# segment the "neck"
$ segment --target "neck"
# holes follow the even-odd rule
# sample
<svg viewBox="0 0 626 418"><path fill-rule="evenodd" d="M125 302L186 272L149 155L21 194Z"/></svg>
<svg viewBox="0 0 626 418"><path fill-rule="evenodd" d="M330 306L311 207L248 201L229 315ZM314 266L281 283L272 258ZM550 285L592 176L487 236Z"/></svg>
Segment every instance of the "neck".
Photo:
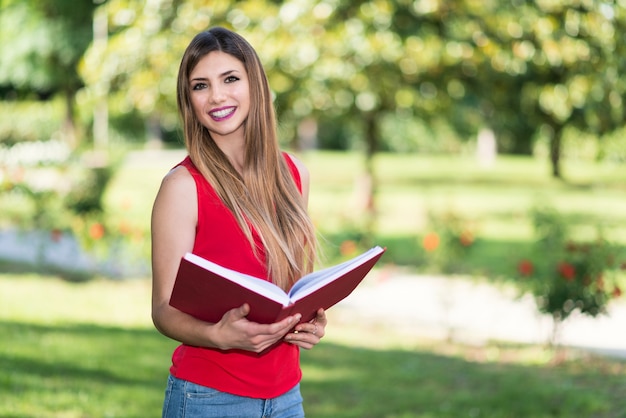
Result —
<svg viewBox="0 0 626 418"><path fill-rule="evenodd" d="M245 150L243 138L239 139L233 138L219 138L214 140L217 145L227 157L230 162L237 171L241 174L243 174L244 165L245 159Z"/></svg>

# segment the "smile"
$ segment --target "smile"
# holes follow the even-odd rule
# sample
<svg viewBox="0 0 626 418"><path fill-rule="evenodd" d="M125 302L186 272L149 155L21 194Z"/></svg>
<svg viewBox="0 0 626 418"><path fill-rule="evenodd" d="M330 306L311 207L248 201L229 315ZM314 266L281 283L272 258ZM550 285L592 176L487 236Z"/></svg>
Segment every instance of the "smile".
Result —
<svg viewBox="0 0 626 418"><path fill-rule="evenodd" d="M209 115L215 120L220 120L228 118L231 115L235 112L236 108L236 107L232 106L234 107L228 107L209 112Z"/></svg>

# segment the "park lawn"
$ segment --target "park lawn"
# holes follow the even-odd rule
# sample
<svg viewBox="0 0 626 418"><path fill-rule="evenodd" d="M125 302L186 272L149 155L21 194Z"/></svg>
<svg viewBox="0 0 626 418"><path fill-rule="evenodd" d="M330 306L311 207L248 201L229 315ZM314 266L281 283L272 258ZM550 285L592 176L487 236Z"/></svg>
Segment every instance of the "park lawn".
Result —
<svg viewBox="0 0 626 418"><path fill-rule="evenodd" d="M480 276L492 280L509 280L516 275L516 266L522 256L529 251L534 238L530 215L531 210L539 205L550 205L561 212L576 234L585 239L595 239L595 225L604 227L605 237L626 248L626 169L619 165L567 160L563 164L564 181L552 178L547 160L517 156L499 156L492 167L481 167L473 156L398 154L380 153L375 159L377 217L374 230L376 243L389 247L385 260L423 271L427 268L420 239L429 231L428 215L451 213L461 218L474 233L476 240L465 261L465 274ZM359 214L363 209L357 192L363 172L362 156L356 153L312 152L301 156L310 169L312 181L310 211L319 228L331 244L337 245L360 230Z"/></svg>
<svg viewBox="0 0 626 418"><path fill-rule="evenodd" d="M518 258L528 250L534 237L529 215L532 208L539 204L549 204L560 210L570 223L584 233L589 233L594 225L603 225L608 238L626 247L626 171L622 165L564 159L563 165L564 181L552 178L547 160L520 156L499 156L493 166L483 168L472 155L430 155L381 153L375 157L377 219L374 225L374 241L388 248L385 260L419 270L424 266L421 238L428 231L428 214L452 212L464 220L475 231L476 242L466 261L466 273L493 279L514 277ZM363 200L359 193L364 167L362 155L356 152L311 151L297 154L307 165L311 174L310 212L329 254L336 254L339 246L344 240L358 237L363 228ZM105 196L108 212L148 232L151 206L162 178L171 167L183 158L184 150L164 152L139 152L131 154L115 176Z"/></svg>
<svg viewBox="0 0 626 418"><path fill-rule="evenodd" d="M330 310L328 335L317 348L302 353L303 378L302 387L308 417L425 417L483 416L488 417L615 417L626 415L626 363L620 360L596 357L576 351L568 351L556 361L552 351L538 346L514 345L494 342L484 346L471 346L424 339L395 329L352 322L338 311ZM81 283L72 283L52 277L0 273L0 417L105 417L142 418L159 416L170 355L176 344L154 331L149 318L149 281L145 279L123 281L97 280Z"/></svg>
<svg viewBox="0 0 626 418"><path fill-rule="evenodd" d="M623 361L596 357L571 351L557 362L553 352L541 347L493 343L479 348L431 340L331 317L331 326L322 345L302 354L304 377L302 385L308 417L446 417L469 416L506 417L626 417L626 367ZM145 278L122 281L101 280L72 283L48 276L7 273L3 265L0 284L0 417L159 417L169 358L176 344L157 333L149 320L149 281ZM377 177L375 243L389 247L385 261L408 266L417 271L421 270L420 238L427 229L428 213L452 211L466 219L476 228L476 242L463 273L494 280L513 276L515 263L532 241L528 212L537 202L554 204L573 224L583 227L602 222L613 240L626 245L626 171L623 167L570 161L563 167L568 182L551 179L546 162L525 157L500 157L492 168L481 168L471 156L433 156L380 154L375 161ZM328 247L336 247L359 232L360 199L355 190L362 172L362 157L355 153L312 152L300 155L310 169L312 181L310 211ZM118 171L105 196L108 213L148 232L150 209L162 177L185 153L177 151L168 153L140 153L131 155Z"/></svg>
<svg viewBox="0 0 626 418"><path fill-rule="evenodd" d="M528 209L538 202L550 203L570 216L579 215L578 221L602 220L610 225L622 225L626 219L626 201L621 197L626 190L626 170L623 166L566 160L563 167L565 182L551 177L546 162L536 158L517 156L500 156L492 167L481 167L472 156L440 156L412 154L383 154L376 155L374 168L377 179L378 233L406 233L407 229L418 231L424 224L424 216L429 210L457 211L469 218L476 218L489 227L491 222L496 222L497 228L487 229L488 236L500 236L502 218L526 215ZM312 152L301 156L311 171L312 184L310 205L312 213L324 224L329 218L352 219L358 202L354 190L363 172L362 157L356 153ZM511 232L505 231L506 235L526 238L527 234L514 228Z"/></svg>

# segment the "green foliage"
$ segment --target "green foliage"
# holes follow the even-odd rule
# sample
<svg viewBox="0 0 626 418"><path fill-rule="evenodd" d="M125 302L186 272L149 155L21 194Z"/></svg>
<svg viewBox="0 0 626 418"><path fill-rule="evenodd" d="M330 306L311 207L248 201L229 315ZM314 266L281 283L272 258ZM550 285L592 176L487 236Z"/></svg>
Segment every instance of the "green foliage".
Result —
<svg viewBox="0 0 626 418"><path fill-rule="evenodd" d="M492 280L513 281L516 276L511 269L523 254L529 253L535 238L529 213L538 198L550 197L566 222L577 228L589 229L601 221L606 227L607 238L620 246L620 257L626 258L624 247L626 243L624 187L626 183L626 172L612 165L581 161L571 165L572 183L555 182L545 175L546 165L537 159L499 156L488 170L471 157L429 156L414 154L379 154L375 161L379 189L376 198L377 217L374 229L374 243L389 247L384 260L424 272L439 270L422 246L423 237L429 232L429 217L453 213L474 233L475 240L463 257L455 259L462 264L461 274L477 275ZM149 255L150 210L162 178L171 167L183 158L184 151L147 152L129 154L115 172L103 195L104 214L101 219L81 217L82 221L70 225L67 208L44 211L46 216L64 216L45 225L65 231L79 231L87 248L102 248L102 253L115 246L107 244L120 242L147 264ZM359 153L315 152L298 154L311 172L311 193L309 211L321 234L325 258L330 263L341 257L341 243L353 241L343 247L345 252L355 245L365 249L361 199L357 199L356 186L362 172ZM31 228L34 215L34 202L25 193L8 190L9 182L0 187L0 226ZM86 172L77 167L78 171L68 170L63 180L54 183L66 188ZM100 241L90 238L89 231L93 223L101 224L105 233ZM21 173L36 173L31 169L6 172L5 180ZM50 174L41 178L53 178Z"/></svg>
<svg viewBox="0 0 626 418"><path fill-rule="evenodd" d="M149 241L147 227L132 224L124 218L106 209L105 195L119 167L115 161L103 160L104 156L87 153L78 156L66 155L51 144L32 143L26 159L0 160L0 189L2 193L0 201L0 225L11 229L18 228L39 234L46 238L40 243L39 256L34 265L36 270L52 267L45 265L42 255L46 250L45 246L59 245L65 235L77 241L81 250L87 255L96 259L94 271L82 272L74 271L75 266L69 265L64 267L67 271L66 276L91 276L98 273L107 274L115 277L127 275L123 268L133 271L147 264ZM59 160L55 160L55 153L45 154L56 149ZM25 143L20 143L13 148L24 148ZM10 147L7 155L12 155ZM39 156L36 151L44 151ZM20 157L25 153L17 153Z"/></svg>
<svg viewBox="0 0 626 418"><path fill-rule="evenodd" d="M551 315L557 321L563 321L576 311L593 317L606 312L606 307L613 298L621 296L622 292L617 272L622 265L626 267L626 259L622 264L618 259L618 247L606 240L598 228L596 239L575 239L569 226L559 212L548 206L534 209L532 215L536 238L536 243L530 259L522 259L517 266L523 285L530 290L537 300L540 311Z"/></svg>
<svg viewBox="0 0 626 418"><path fill-rule="evenodd" d="M626 163L626 141L624 140L626 133L626 128L622 128L610 134L608 134L601 138L600 149L596 155L597 159L620 164Z"/></svg>
<svg viewBox="0 0 626 418"><path fill-rule="evenodd" d="M373 1L227 1L207 3L201 0L158 1L154 2L115 0L101 2L62 0L53 2L4 0L1 5L0 37L13 47L0 51L0 93L11 100L37 97L43 100L65 92L67 110L51 124L41 122L42 127L64 125L68 139L88 131L94 107L107 101L112 130L144 142L146 125L167 135L177 130L175 84L180 56L192 36L211 25L223 25L242 33L257 49L266 68L285 135L285 143L298 144L298 128L304 120L319 120L319 145L333 149L364 149L370 155L378 150L434 152L463 152L483 127L494 130L500 152L530 154L536 142L544 143L555 176L561 176L560 155L573 156L563 149L568 130L575 128L583 133L577 137L590 146L572 146L598 159L623 160L623 141L612 139L598 147L597 140L623 128L626 87L619 75L624 73L624 44L616 34L624 33L626 14L622 3L564 1L560 2L482 3L466 0L448 4L440 2ZM49 131L33 131L31 119L17 124L0 123L0 140L47 139ZM70 129L78 106L83 113L80 125ZM94 29L102 38L92 39Z"/></svg>
<svg viewBox="0 0 626 418"><path fill-rule="evenodd" d="M586 161L569 162L563 166L572 180L566 184L546 177L547 165L541 158L498 156L491 167L483 167L473 155L458 156L381 153L374 159L377 178L375 242L390 248L385 255L386 261L408 266L422 271L435 270L426 260L427 253L423 250L422 241L428 230L430 215L456 214L475 235L475 241L463 259L463 274L473 274L495 280L513 281L516 275L511 270L521 255L529 252L535 238L530 211L538 200L549 198L563 216L563 220L577 229L592 230L597 223L605 225L607 238L619 245L623 255L626 243L626 202L622 197L626 183L626 172L616 165ZM359 242L358 230L361 213L357 191L358 178L362 175L358 153L308 152L299 155L309 168L312 180L309 210L315 222L329 241L338 248L345 239Z"/></svg>
<svg viewBox="0 0 626 418"><path fill-rule="evenodd" d="M8 152L8 148L20 142L47 141L54 137L55 133L60 129L61 125L63 110L61 101L57 100L44 102L28 101L0 101L0 152Z"/></svg>
<svg viewBox="0 0 626 418"><path fill-rule="evenodd" d="M465 264L475 243L476 232L470 221L463 218L457 213L450 211L443 212L445 213L435 212L428 213L428 223L425 229L425 233L421 240L421 246L425 254L425 260L428 265L427 267L437 272L446 274L463 272L467 269Z"/></svg>
<svg viewBox="0 0 626 418"><path fill-rule="evenodd" d="M19 90L53 93L60 91L76 91L82 83L78 76L76 66L92 40L92 14L96 4L91 1L55 0L55 2L34 0L4 0L0 6L0 39L4 40L5 45L12 46L0 49L0 85L10 85Z"/></svg>
<svg viewBox="0 0 626 418"><path fill-rule="evenodd" d="M107 186L115 171L113 167L107 165L105 166L89 168L81 173L82 178L75 182L73 188L64 198L67 208L79 216L90 214L99 214L103 212L103 196Z"/></svg>

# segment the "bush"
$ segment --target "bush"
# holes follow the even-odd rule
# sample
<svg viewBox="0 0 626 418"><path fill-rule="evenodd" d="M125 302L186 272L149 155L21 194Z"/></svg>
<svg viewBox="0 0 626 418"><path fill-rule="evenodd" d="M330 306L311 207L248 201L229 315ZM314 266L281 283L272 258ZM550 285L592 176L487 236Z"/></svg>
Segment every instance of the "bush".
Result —
<svg viewBox="0 0 626 418"><path fill-rule="evenodd" d="M61 128L61 122L63 119L63 103L60 99L46 102L34 101L30 102L22 101L18 102L12 101L4 102L0 102L0 144L7 146L12 146L21 142L42 141L46 141L53 137L56 132Z"/></svg>
<svg viewBox="0 0 626 418"><path fill-rule="evenodd" d="M425 253L426 257L426 261L433 270L443 273L458 273L464 271L464 267L465 261L473 247L475 243L475 232L470 222L453 212L449 211L441 214L435 213L429 213L429 221L426 234L421 239L421 246Z"/></svg>
<svg viewBox="0 0 626 418"><path fill-rule="evenodd" d="M576 311L594 317L607 312L607 306L612 299L622 296L622 288L619 282L619 271L626 264L618 262L619 248L604 238L601 227L596 227L596 239L575 239L563 216L553 209L544 207L533 210L532 217L536 238L531 255L518 261L517 270L522 279L523 288L532 293L536 300L538 308L542 313L550 314L554 321L553 343L561 323Z"/></svg>
<svg viewBox="0 0 626 418"><path fill-rule="evenodd" d="M96 271L89 273L121 276L125 274L123 270L145 263L149 233L123 219L114 219L104 206L103 196L119 165L103 154L86 153L81 155L60 154L57 159L50 158L50 144L34 142L17 144L0 154L0 189L2 193L0 201L0 225L17 226L26 231L39 233L51 238L43 241L38 251L39 255L34 263L37 270L46 266L42 256L48 246L60 245L65 235L78 243L80 251L95 261ZM14 152L16 148L23 148L31 152ZM16 158L24 153L29 159ZM74 266L67 266L69 272Z"/></svg>

